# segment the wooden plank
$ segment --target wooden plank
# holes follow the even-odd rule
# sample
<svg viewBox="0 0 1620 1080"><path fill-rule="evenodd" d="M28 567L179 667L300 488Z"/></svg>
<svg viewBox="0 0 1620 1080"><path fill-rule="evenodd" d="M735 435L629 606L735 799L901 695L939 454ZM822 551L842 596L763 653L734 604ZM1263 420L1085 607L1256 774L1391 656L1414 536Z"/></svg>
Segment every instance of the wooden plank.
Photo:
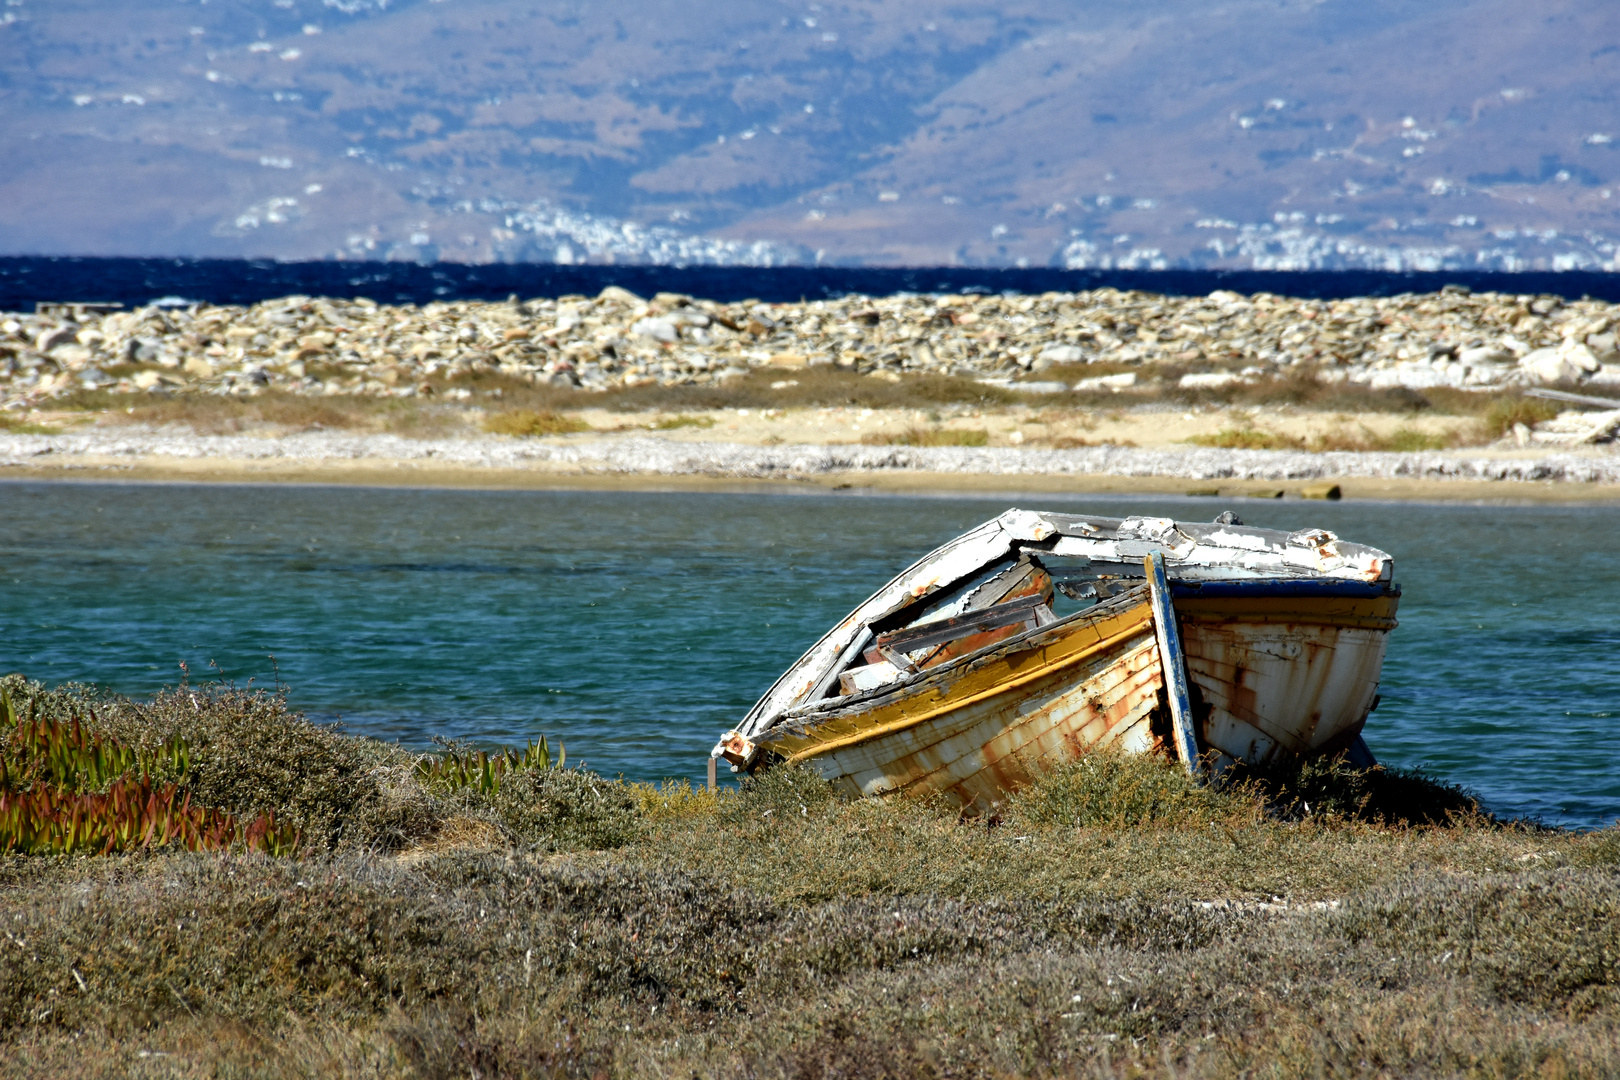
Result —
<svg viewBox="0 0 1620 1080"><path fill-rule="evenodd" d="M815 702L824 699L842 674L860 654L873 637L873 633L869 627L864 627L830 666L812 690L804 698L804 702Z"/></svg>
<svg viewBox="0 0 1620 1080"><path fill-rule="evenodd" d="M716 790L717 786L717 763L715 757L709 756L707 766L707 782L708 790L712 792Z"/></svg>
<svg viewBox="0 0 1620 1080"><path fill-rule="evenodd" d="M1530 388L1525 391L1525 395L1566 403L1584 405L1600 409L1620 409L1620 400L1602 397L1597 397L1541 388Z"/></svg>
<svg viewBox="0 0 1620 1080"><path fill-rule="evenodd" d="M986 632L1014 624L1026 623L1036 619L1034 609L1046 604L1045 596L1035 595L999 604L960 616L880 635L876 638L879 650L889 649L905 653L948 643L969 634Z"/></svg>
<svg viewBox="0 0 1620 1080"><path fill-rule="evenodd" d="M1166 575L1163 554L1155 550L1144 558L1149 583L1164 682L1171 712L1172 724L1178 753L1191 776L1202 776L1193 724L1187 674L1174 607Z"/></svg>

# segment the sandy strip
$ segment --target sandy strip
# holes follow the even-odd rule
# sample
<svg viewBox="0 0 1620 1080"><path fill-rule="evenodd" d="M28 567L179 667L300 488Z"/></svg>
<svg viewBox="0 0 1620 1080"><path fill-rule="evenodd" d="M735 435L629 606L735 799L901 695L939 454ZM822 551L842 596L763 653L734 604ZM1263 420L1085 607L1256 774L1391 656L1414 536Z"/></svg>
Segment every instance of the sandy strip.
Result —
<svg viewBox="0 0 1620 1080"><path fill-rule="evenodd" d="M281 436L212 436L129 430L51 435L0 434L0 477L325 482L485 487L705 488L763 483L908 490L993 491L1116 491L1257 494L1329 480L1340 483L1347 497L1537 500L1620 499L1620 454L1605 450L1576 453L1427 452L1381 453L1230 450L1193 447L1146 449L1107 446L1070 449L863 446L850 444L758 446L724 442L694 442L644 436L517 439L496 437L420 440L389 435L313 432Z"/></svg>

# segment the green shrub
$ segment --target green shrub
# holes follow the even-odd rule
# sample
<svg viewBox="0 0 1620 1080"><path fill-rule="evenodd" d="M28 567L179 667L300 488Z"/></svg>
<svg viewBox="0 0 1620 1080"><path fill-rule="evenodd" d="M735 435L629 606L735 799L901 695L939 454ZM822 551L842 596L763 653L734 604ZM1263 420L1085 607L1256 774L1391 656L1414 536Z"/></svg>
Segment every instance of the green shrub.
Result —
<svg viewBox="0 0 1620 1080"><path fill-rule="evenodd" d="M1510 435L1516 425L1521 424L1530 427L1557 416L1560 411L1559 405L1544 399L1516 395L1493 398L1484 416L1479 422L1483 437L1487 439L1498 439Z"/></svg>
<svg viewBox="0 0 1620 1080"><path fill-rule="evenodd" d="M1273 764L1237 768L1228 783L1252 789L1275 812L1287 817L1307 816L1336 817L1389 825L1440 825L1460 822L1475 825L1488 825L1491 821L1476 797L1462 788L1431 778L1419 770L1399 770L1376 766L1368 770L1354 767L1340 757L1301 760L1287 759Z"/></svg>
<svg viewBox="0 0 1620 1080"><path fill-rule="evenodd" d="M1403 426L1396 429L1387 439L1386 449L1393 452L1415 452L1439 450L1445 449L1455 444L1455 438L1446 434L1430 434L1411 427Z"/></svg>
<svg viewBox="0 0 1620 1080"><path fill-rule="evenodd" d="M1206 825L1213 820L1254 820L1259 809L1250 792L1203 784L1189 776L1182 765L1157 756L1128 755L1108 748L1089 753L1042 776L1035 784L1013 795L1009 801L1008 817L1037 827L1126 828L1154 825Z"/></svg>
<svg viewBox="0 0 1620 1080"><path fill-rule="evenodd" d="M179 737L155 747L130 747L90 726L96 722L96 703L66 694L44 701L19 679L0 680L0 851L26 854L108 852L176 846L191 850L225 850L240 846L284 855L296 845L296 831L275 825L273 811L263 811L240 823L229 813L196 801L182 787L191 769L190 747Z"/></svg>
<svg viewBox="0 0 1620 1080"><path fill-rule="evenodd" d="M639 833L641 805L632 787L563 767L561 754L554 764L544 739L518 751L483 752L449 743L443 755L418 755L397 746L343 734L336 726L316 725L289 708L285 695L213 684L168 689L141 703L76 685L50 690L14 675L0 681L18 714L57 724L82 723L84 730L124 748L131 760L165 761L183 747L185 768L156 767L153 782L173 782L189 801L247 821L268 814L279 828L294 830L310 850L368 849L401 850L430 839L452 816L470 817L500 826L511 843L557 850L620 846Z"/></svg>
<svg viewBox="0 0 1620 1080"><path fill-rule="evenodd" d="M687 428L708 429L713 427L716 422L712 416L694 416L683 414L673 416L663 417L647 426L653 430L673 430Z"/></svg>
<svg viewBox="0 0 1620 1080"><path fill-rule="evenodd" d="M1223 429L1213 434L1194 436L1185 441L1196 445L1226 449L1303 449L1304 441L1298 438L1252 428Z"/></svg>
<svg viewBox="0 0 1620 1080"><path fill-rule="evenodd" d="M514 772L497 793L487 798L486 808L468 807L499 823L519 846L552 852L608 850L621 847L639 838L644 832L641 804L632 785L607 779L586 770L560 768Z"/></svg>

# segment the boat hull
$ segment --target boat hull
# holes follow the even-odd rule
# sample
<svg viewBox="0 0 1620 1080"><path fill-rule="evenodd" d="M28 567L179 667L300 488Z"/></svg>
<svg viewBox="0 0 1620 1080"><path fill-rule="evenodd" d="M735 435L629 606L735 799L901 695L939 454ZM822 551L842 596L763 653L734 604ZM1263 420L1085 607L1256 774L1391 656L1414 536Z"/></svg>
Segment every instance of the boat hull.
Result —
<svg viewBox="0 0 1620 1080"><path fill-rule="evenodd" d="M1257 764L1284 758L1316 756L1346 750L1359 734L1375 702L1389 634L1394 627L1398 593L1353 596L1266 596L1252 589L1246 594L1223 596L1178 596L1175 604L1202 747L1226 760Z"/></svg>
<svg viewBox="0 0 1620 1080"><path fill-rule="evenodd" d="M771 761L805 762L851 798L903 792L942 795L971 812L984 812L1041 773L1104 746L1130 753L1174 754L1166 708L1164 669L1146 585L1091 610L960 659L889 693L872 695L835 711L778 727L759 741ZM1263 586L1221 596L1218 588L1175 599L1176 620L1198 723L1198 750L1215 755L1217 767L1239 761L1257 764L1283 757L1307 757L1346 749L1359 733L1375 700L1388 633L1394 627L1397 596L1369 589L1365 595L1265 595Z"/></svg>
<svg viewBox="0 0 1620 1080"><path fill-rule="evenodd" d="M901 792L940 795L973 812L985 811L1044 771L1104 745L1134 753L1163 752L1165 739L1160 719L1163 676L1146 587L1111 601L1102 609L1033 631L893 692L806 723L776 729L759 742L778 759L808 764L849 797Z"/></svg>

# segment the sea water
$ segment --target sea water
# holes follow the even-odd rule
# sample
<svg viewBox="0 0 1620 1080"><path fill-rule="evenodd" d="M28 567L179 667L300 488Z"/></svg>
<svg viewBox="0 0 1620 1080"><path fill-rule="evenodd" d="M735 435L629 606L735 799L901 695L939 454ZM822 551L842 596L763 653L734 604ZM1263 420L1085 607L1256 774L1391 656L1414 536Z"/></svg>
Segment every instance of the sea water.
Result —
<svg viewBox="0 0 1620 1080"><path fill-rule="evenodd" d="M1032 496L992 498L752 493L502 492L302 486L146 485L0 482L0 667L48 683L84 681L143 696L183 678L286 687L291 703L319 721L341 720L347 730L420 747L439 735L499 746L544 734L599 772L645 780L701 776L708 747L821 632L921 554L1013 505L1109 515L1155 514L1200 521L1232 508L1250 525L1289 529L1317 525L1393 553L1404 594L1367 740L1380 759L1468 786L1496 812L1574 826L1605 826L1620 816L1620 507Z"/></svg>

